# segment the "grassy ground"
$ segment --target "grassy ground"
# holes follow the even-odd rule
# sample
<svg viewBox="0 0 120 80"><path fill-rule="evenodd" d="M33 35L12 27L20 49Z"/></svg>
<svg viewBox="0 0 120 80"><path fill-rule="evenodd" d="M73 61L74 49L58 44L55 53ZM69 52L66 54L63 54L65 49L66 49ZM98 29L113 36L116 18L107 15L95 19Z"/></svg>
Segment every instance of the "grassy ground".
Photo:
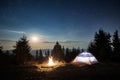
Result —
<svg viewBox="0 0 120 80"><path fill-rule="evenodd" d="M55 79L62 80L74 80L72 79L77 80L113 80L120 79L119 77L120 75L120 66L118 65L109 64L109 65L104 64L100 64L89 66L85 66L79 67L75 65L68 64L68 65L61 67L59 67L48 73L47 76L46 80L57 80Z"/></svg>
<svg viewBox="0 0 120 80"><path fill-rule="evenodd" d="M1 66L0 69L0 78L3 80L11 80L9 79L14 80L120 80L120 64L104 64L106 63L102 64L88 65L85 66L69 64L65 64L64 66L57 67L52 69L49 71L44 71L35 66Z"/></svg>

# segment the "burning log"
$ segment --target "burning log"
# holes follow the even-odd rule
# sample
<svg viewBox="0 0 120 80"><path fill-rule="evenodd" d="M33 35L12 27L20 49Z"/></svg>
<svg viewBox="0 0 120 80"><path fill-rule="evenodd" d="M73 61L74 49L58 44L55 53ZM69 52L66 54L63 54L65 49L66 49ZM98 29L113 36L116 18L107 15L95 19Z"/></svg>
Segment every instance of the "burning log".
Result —
<svg viewBox="0 0 120 80"><path fill-rule="evenodd" d="M54 68L54 66L41 66L41 68Z"/></svg>

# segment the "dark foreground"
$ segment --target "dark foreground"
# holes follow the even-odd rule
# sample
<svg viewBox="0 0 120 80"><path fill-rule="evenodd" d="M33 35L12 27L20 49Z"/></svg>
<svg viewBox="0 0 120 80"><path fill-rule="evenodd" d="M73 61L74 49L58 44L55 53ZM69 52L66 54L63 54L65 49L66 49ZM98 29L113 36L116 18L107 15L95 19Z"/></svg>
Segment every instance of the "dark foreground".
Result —
<svg viewBox="0 0 120 80"><path fill-rule="evenodd" d="M82 67L70 64L65 64L67 65L59 67L52 69L54 70L48 71L38 71L38 68L35 66L1 66L0 69L0 80L120 80L120 63L119 65L117 64L98 64L90 66L82 66Z"/></svg>

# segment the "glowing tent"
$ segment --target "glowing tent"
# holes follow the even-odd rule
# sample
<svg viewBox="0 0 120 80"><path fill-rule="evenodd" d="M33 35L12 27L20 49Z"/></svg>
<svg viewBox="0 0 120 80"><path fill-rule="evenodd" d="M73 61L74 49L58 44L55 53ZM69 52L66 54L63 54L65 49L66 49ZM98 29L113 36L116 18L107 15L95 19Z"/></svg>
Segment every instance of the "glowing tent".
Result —
<svg viewBox="0 0 120 80"><path fill-rule="evenodd" d="M73 61L73 63L80 63L91 64L89 65L93 64L98 63L97 59L90 53L88 52L83 52L81 53L77 56L76 57Z"/></svg>

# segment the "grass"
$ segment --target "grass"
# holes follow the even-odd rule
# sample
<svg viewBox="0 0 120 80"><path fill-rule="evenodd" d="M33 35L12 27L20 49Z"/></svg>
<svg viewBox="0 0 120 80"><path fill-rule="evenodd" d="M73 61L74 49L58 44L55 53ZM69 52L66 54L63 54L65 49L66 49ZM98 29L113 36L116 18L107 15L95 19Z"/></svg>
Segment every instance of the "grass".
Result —
<svg viewBox="0 0 120 80"><path fill-rule="evenodd" d="M3 80L11 80L9 79L14 80L120 80L120 64L116 64L110 63L112 64L101 63L103 64L87 65L83 65L83 64L81 65L65 64L61 66L57 66L57 67L50 69L52 70L47 71L47 69L49 69L50 68L46 68L46 70L42 70L43 69L38 68L38 66L32 66L34 65L30 66L31 65L27 66L1 66L0 69L0 78Z"/></svg>
<svg viewBox="0 0 120 80"><path fill-rule="evenodd" d="M80 66L82 65L77 65L67 64L67 65L59 67L54 69L50 72L49 71L46 75L46 77L47 75L46 80L74 80L72 79L77 80L113 80L120 79L119 77L120 75L120 65L110 64L102 64L88 65L82 66L84 65Z"/></svg>

